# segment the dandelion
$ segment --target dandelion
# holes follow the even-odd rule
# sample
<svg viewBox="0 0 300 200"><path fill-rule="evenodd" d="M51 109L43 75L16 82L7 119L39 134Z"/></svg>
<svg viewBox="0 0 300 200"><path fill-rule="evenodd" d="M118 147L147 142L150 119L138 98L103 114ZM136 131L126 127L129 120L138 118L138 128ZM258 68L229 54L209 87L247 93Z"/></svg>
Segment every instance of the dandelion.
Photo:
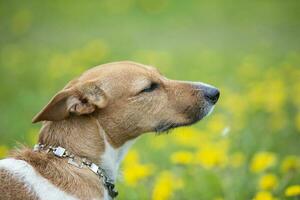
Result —
<svg viewBox="0 0 300 200"><path fill-rule="evenodd" d="M228 160L227 151L227 147L226 143L218 142L220 143L215 142L215 144L207 144L206 147L203 148L199 150L196 154L195 158L197 163L198 163L202 166L209 169L211 168L218 167L223 167L227 164Z"/></svg>
<svg viewBox="0 0 300 200"><path fill-rule="evenodd" d="M139 161L139 157L137 151L132 150L132 151L129 152L125 160L124 161L124 166L123 164L124 170L123 168L124 176L124 180L126 184L133 187L134 186L140 181L151 175L153 171L153 166L148 164L141 164Z"/></svg>
<svg viewBox="0 0 300 200"><path fill-rule="evenodd" d="M289 197L294 196L300 196L300 185L291 185L293 186L289 186L285 191L285 195Z"/></svg>
<svg viewBox="0 0 300 200"><path fill-rule="evenodd" d="M281 171L285 173L291 171L295 171L300 168L300 161L299 157L291 155L286 157L285 157L281 164Z"/></svg>
<svg viewBox="0 0 300 200"><path fill-rule="evenodd" d="M191 152L185 151L178 151L180 152L176 152L171 155L171 159L172 163L177 164L182 164L184 165L191 164L193 160L193 154Z"/></svg>
<svg viewBox="0 0 300 200"><path fill-rule="evenodd" d="M206 134L204 134L201 132L193 128L180 128L182 129L174 130L174 136L175 134L174 140L176 143L184 146L193 147L198 147L202 144L200 143L204 143L208 142L209 139Z"/></svg>
<svg viewBox="0 0 300 200"><path fill-rule="evenodd" d="M252 104L252 105L256 105L256 108L262 108L267 111L274 113L277 113L281 111L283 106L284 106L286 99L286 93L285 89L286 87L284 81L279 79L272 79L268 78L268 79L255 84L251 88L248 93L248 98Z"/></svg>
<svg viewBox="0 0 300 200"><path fill-rule="evenodd" d="M268 82L264 85L268 87L268 89L266 90L268 94L266 94L263 96L267 98L265 98L265 103L266 109L272 112L277 112L281 110L283 105L284 105L286 98L286 94L285 89L286 87L283 81L281 80L273 80L269 81L266 81Z"/></svg>
<svg viewBox="0 0 300 200"><path fill-rule="evenodd" d="M261 177L259 181L259 185L260 189L265 190L270 190L275 189L278 185L278 179L276 175L268 173L270 174L267 174Z"/></svg>
<svg viewBox="0 0 300 200"><path fill-rule="evenodd" d="M167 200L171 198L174 193L174 191L179 189L183 187L183 183L181 179L175 177L171 172L167 171L162 171L158 176L157 180L156 180L152 195L152 200Z"/></svg>
<svg viewBox="0 0 300 200"><path fill-rule="evenodd" d="M273 197L272 193L265 191L261 191L259 192L258 192L255 196L253 200L275 200L275 198Z"/></svg>
<svg viewBox="0 0 300 200"><path fill-rule="evenodd" d="M260 152L256 154L255 154L253 158L252 159L250 166L250 170L255 173L258 173L263 171L275 165L277 160L277 158L275 154L270 152Z"/></svg>

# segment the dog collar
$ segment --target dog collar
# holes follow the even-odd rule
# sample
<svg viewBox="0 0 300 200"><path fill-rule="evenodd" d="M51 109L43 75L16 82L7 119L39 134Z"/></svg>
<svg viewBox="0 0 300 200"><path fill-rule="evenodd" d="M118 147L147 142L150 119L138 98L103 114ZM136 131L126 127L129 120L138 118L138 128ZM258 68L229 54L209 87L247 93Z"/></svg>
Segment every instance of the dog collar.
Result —
<svg viewBox="0 0 300 200"><path fill-rule="evenodd" d="M51 152L51 153L57 157L62 158L68 158L68 163L76 167L81 168L86 167L92 171L94 173L102 180L103 184L108 191L109 196L113 199L118 195L118 193L115 189L114 181L108 177L108 176L104 169L102 168L98 165L94 163L93 163L85 158L78 157L68 151L64 148L59 146L57 147L49 146L47 147L43 144L37 144L35 145L34 146L34 151L44 151L47 153Z"/></svg>

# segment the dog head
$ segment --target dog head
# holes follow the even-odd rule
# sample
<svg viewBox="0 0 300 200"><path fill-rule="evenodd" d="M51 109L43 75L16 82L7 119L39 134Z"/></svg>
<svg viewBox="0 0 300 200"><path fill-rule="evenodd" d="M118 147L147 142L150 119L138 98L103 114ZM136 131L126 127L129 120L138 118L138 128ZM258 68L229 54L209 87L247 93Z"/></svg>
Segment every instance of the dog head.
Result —
<svg viewBox="0 0 300 200"><path fill-rule="evenodd" d="M173 128L192 124L198 121L211 112L219 97L219 91L214 87L198 82L189 82L172 80L168 79L161 74L155 68L132 62L115 62L93 68L83 73L80 77L73 80L48 103L40 113L35 116L32 122L45 121L55 121L66 120L73 116L91 115L98 119L106 132L110 134L112 138L117 138L122 141L120 144L129 139L134 138L146 132L162 132Z"/></svg>

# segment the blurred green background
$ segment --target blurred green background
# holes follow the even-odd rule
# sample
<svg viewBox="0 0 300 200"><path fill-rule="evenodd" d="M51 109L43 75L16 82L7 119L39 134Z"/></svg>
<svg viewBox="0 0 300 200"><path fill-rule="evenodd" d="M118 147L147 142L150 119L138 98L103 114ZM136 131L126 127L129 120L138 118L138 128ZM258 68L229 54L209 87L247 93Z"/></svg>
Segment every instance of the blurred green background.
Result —
<svg viewBox="0 0 300 200"><path fill-rule="evenodd" d="M0 0L0 157L4 157L17 141L31 145L35 143L40 125L31 125L31 119L48 101L57 92L72 78L89 68L103 63L121 60L131 60L155 66L169 78L176 79L207 82L221 88L221 98L213 114L196 125L189 128L178 129L167 135L157 136L150 134L139 139L125 160L118 184L120 195L118 199L129 200L142 199L165 200L169 199L226 200L251 200L296 199L300 194L300 36L300 1L295 0L215 1L190 0L186 1L156 0L44 1L6 1Z"/></svg>

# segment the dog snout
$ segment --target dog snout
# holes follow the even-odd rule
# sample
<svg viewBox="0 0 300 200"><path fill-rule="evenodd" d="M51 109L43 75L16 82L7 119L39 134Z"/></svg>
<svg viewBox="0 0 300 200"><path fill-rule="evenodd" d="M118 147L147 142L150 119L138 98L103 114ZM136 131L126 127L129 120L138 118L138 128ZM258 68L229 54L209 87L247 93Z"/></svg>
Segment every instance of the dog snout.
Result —
<svg viewBox="0 0 300 200"><path fill-rule="evenodd" d="M201 90L206 101L207 101L212 104L216 104L218 100L220 95L220 91L216 88L212 86L207 84L201 83L202 84L197 84L196 87L198 90Z"/></svg>

